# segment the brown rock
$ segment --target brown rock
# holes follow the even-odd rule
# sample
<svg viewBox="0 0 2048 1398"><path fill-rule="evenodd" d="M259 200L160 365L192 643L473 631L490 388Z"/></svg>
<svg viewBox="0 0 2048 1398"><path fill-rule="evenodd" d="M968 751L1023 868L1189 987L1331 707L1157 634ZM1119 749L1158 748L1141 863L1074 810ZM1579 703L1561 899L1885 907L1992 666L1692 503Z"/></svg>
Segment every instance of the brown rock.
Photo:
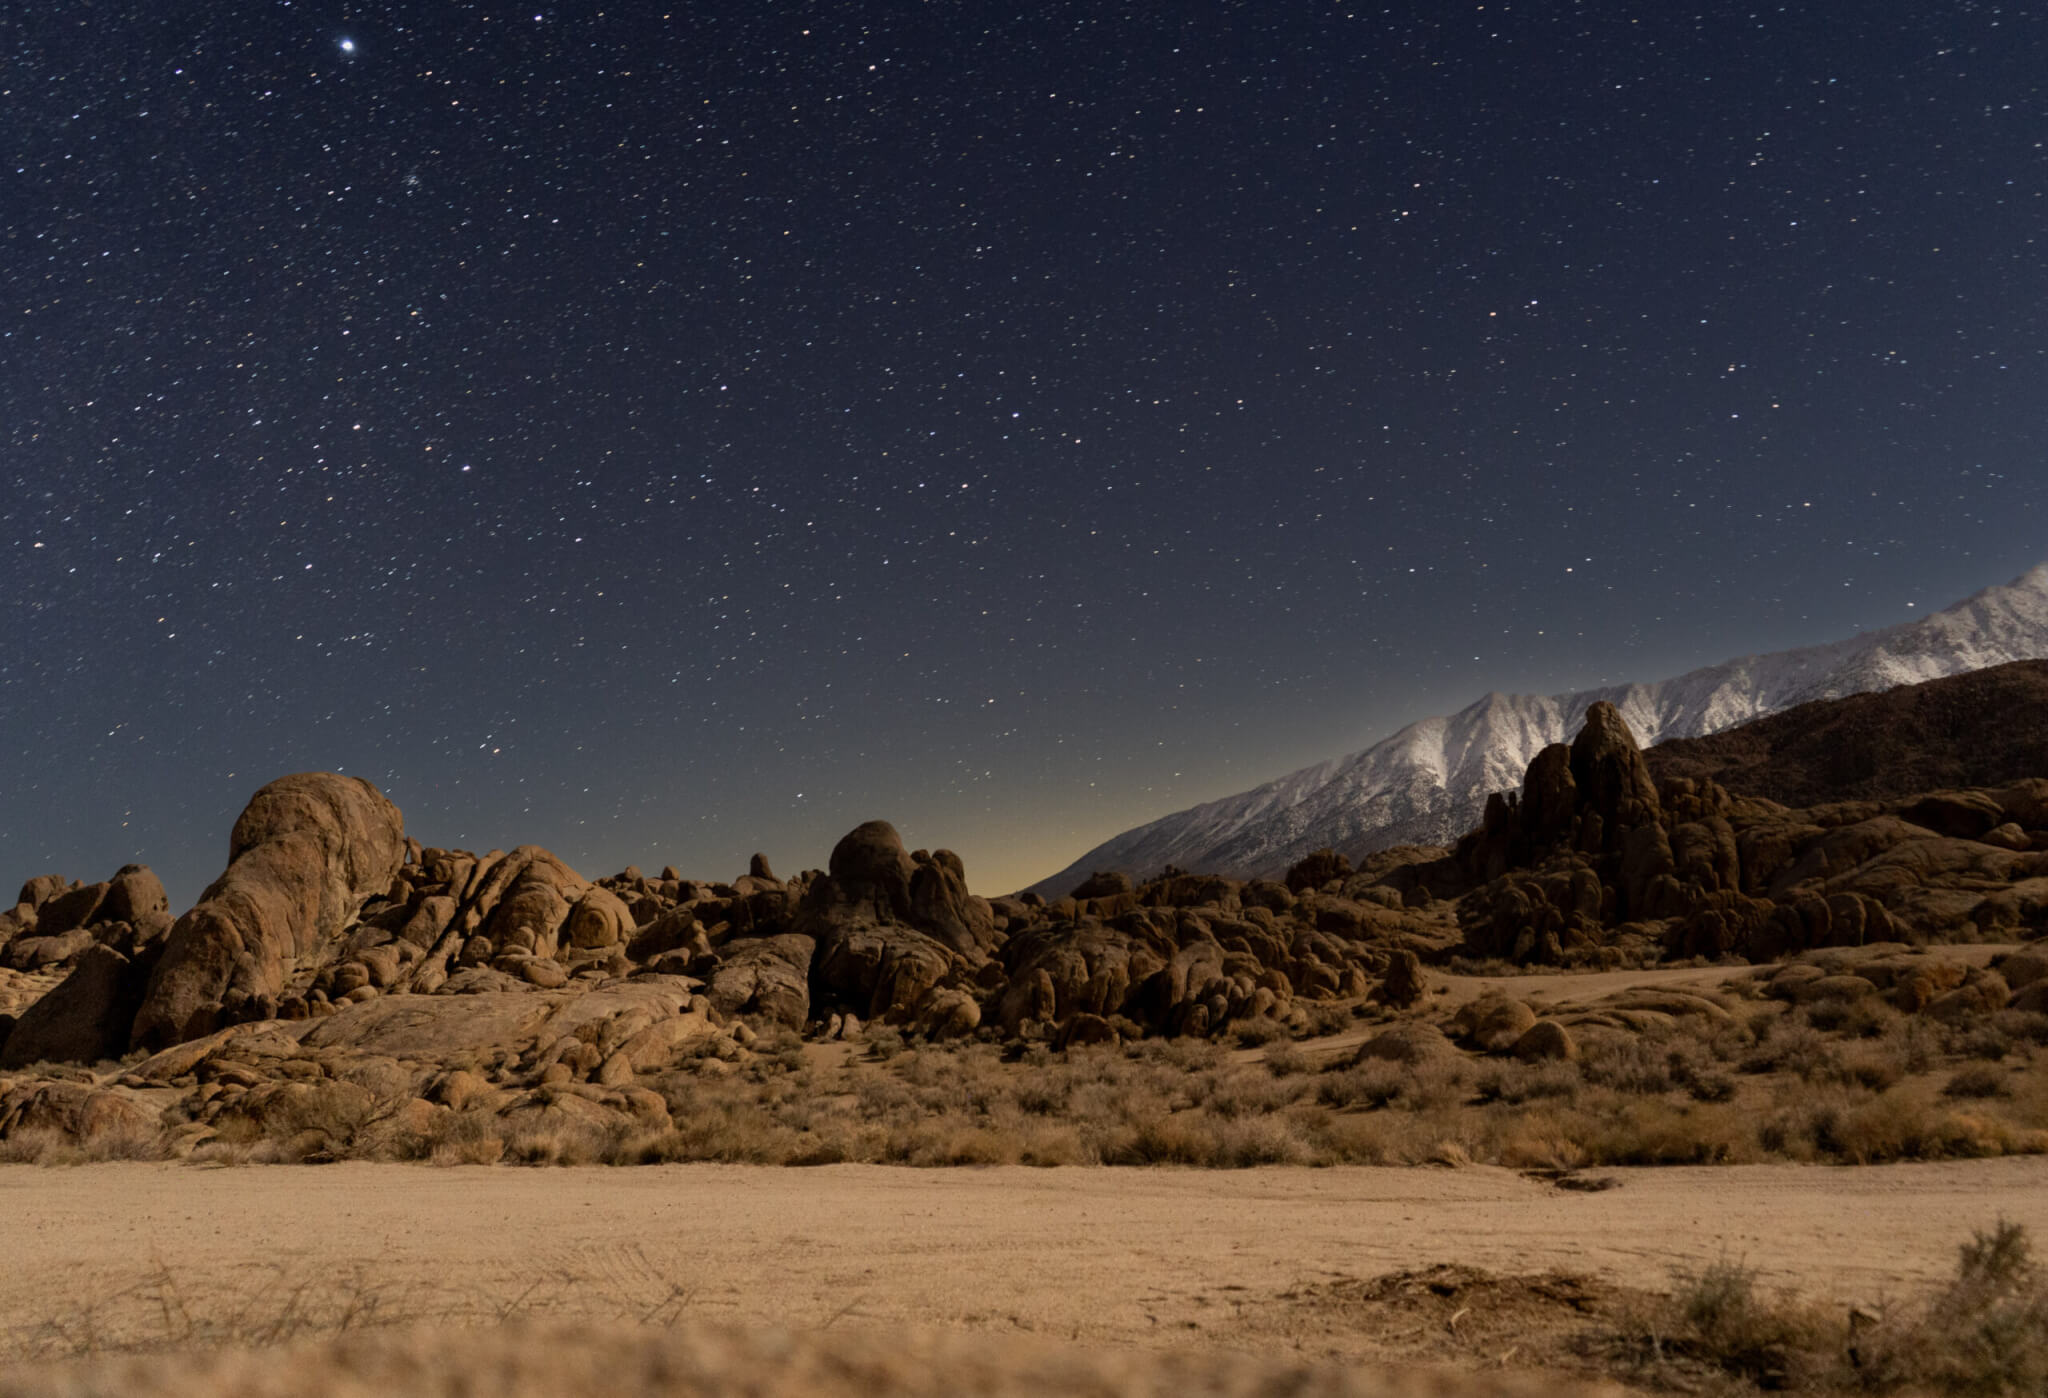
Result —
<svg viewBox="0 0 2048 1398"><path fill-rule="evenodd" d="M108 882L106 895L95 916L95 921L124 921L135 925L154 921L157 916L167 914L169 905L168 896L159 879L146 865L126 865Z"/></svg>
<svg viewBox="0 0 2048 1398"><path fill-rule="evenodd" d="M1948 837L1977 840L2005 822L2005 813L1990 792L1969 790L1934 793L1911 803L1900 811L1904 819Z"/></svg>
<svg viewBox="0 0 2048 1398"><path fill-rule="evenodd" d="M120 1056L127 1046L129 1028L146 982L147 970L108 946L92 945L83 952L68 978L27 1007L0 1049L0 1068L15 1068L39 1061L91 1063Z"/></svg>
<svg viewBox="0 0 2048 1398"><path fill-rule="evenodd" d="M366 781L321 772L282 778L257 791L231 833L229 866L196 906L173 925L134 1022L132 1041L156 1048L207 1032L223 1005L266 997L274 1004L296 964L338 936L346 920L365 900L389 887L401 867L404 850L403 824L397 809Z"/></svg>
<svg viewBox="0 0 2048 1398"><path fill-rule="evenodd" d="M33 910L39 910L46 902L69 889L78 886L57 873L31 877L21 888L17 898L17 904L26 904Z"/></svg>
<svg viewBox="0 0 2048 1398"><path fill-rule="evenodd" d="M1411 1008L1427 994L1427 977L1419 957L1408 948L1397 948L1389 954L1387 965L1378 984L1369 992L1372 1000L1396 1009Z"/></svg>
<svg viewBox="0 0 2048 1398"><path fill-rule="evenodd" d="M2030 1013L2048 1013L2048 980L2037 980L2014 992L2009 1002L2009 1008Z"/></svg>
<svg viewBox="0 0 2048 1398"><path fill-rule="evenodd" d="M786 933L731 941L720 949L718 966L712 971L705 993L711 1005L726 1015L764 1015L791 1028L800 1028L808 1020L810 1007L809 978L816 945L810 937Z"/></svg>
<svg viewBox="0 0 2048 1398"><path fill-rule="evenodd" d="M916 869L892 824L875 819L857 827L839 840L830 856L828 878L813 885L813 894L824 893L815 900L852 913L863 913L880 922L907 922L910 910L910 879Z"/></svg>
<svg viewBox="0 0 2048 1398"><path fill-rule="evenodd" d="M918 1007L912 1032L931 1041L940 1041L968 1037L979 1026L981 1019L980 1006L968 991L955 988L940 988L929 993Z"/></svg>
<svg viewBox="0 0 2048 1398"><path fill-rule="evenodd" d="M1580 1056L1579 1046L1567 1028L1556 1020L1545 1018L1539 1019L1512 1044L1510 1051L1515 1057L1525 1062L1548 1061L1576 1061Z"/></svg>
<svg viewBox="0 0 2048 1398"><path fill-rule="evenodd" d="M447 895L433 895L421 899L399 931L400 938L424 950L433 948L452 923L457 912L457 899Z"/></svg>
<svg viewBox="0 0 2048 1398"><path fill-rule="evenodd" d="M1917 1013L1925 1009L1944 994L1961 987L1966 975L1966 968L1958 962L1923 959L1919 964L1895 975L1890 998L1897 1008L1907 1013Z"/></svg>
<svg viewBox="0 0 2048 1398"><path fill-rule="evenodd" d="M1456 1056L1456 1050L1442 1032L1434 1026L1420 1021L1407 1021L1389 1027L1363 1043L1352 1060L1353 1064L1371 1061L1388 1061L1412 1065Z"/></svg>
<svg viewBox="0 0 2048 1398"><path fill-rule="evenodd" d="M2004 958L1996 968L2012 988L2016 991L2048 978L2048 951L2029 947Z"/></svg>
<svg viewBox="0 0 2048 1398"><path fill-rule="evenodd" d="M591 885L549 852L536 846L521 846L503 858L486 879L475 900L479 909L496 900L482 928L501 953L521 949L539 957L552 957L560 947L561 934L573 906Z"/></svg>
<svg viewBox="0 0 2048 1398"><path fill-rule="evenodd" d="M519 963L518 974L528 983L543 989L558 989L567 984L569 977L567 970L551 958L529 957Z"/></svg>
<svg viewBox="0 0 2048 1398"><path fill-rule="evenodd" d="M2024 852L2032 849L2032 842L2026 831L2016 823L2008 821L1991 829L1979 837L1980 842L2008 850Z"/></svg>
<svg viewBox="0 0 2048 1398"><path fill-rule="evenodd" d="M1134 892L1134 884L1129 875L1121 871L1094 871L1068 895L1076 900L1083 901L1090 899L1114 897Z"/></svg>
<svg viewBox="0 0 2048 1398"><path fill-rule="evenodd" d="M1601 700L1588 709L1583 727L1571 746L1570 765L1580 806L1599 815L1603 829L1598 839L1582 835L1582 849L1615 848L1621 832L1656 821L1662 810L1653 778L1630 729L1612 704Z"/></svg>
<svg viewBox="0 0 2048 1398"><path fill-rule="evenodd" d="M159 1123L158 1114L124 1093L69 1080L29 1080L0 1093L0 1139L7 1139L19 1133L49 1131L77 1142L87 1142L111 1132L145 1133L155 1130Z"/></svg>
<svg viewBox="0 0 2048 1398"><path fill-rule="evenodd" d="M1103 1016L1085 1012L1072 1016L1060 1025L1054 1036L1052 1047L1057 1050L1096 1045L1115 1045L1120 1042L1120 1035L1112 1023Z"/></svg>
<svg viewBox="0 0 2048 1398"><path fill-rule="evenodd" d="M567 937L571 946L580 949L598 949L613 946L633 930L633 919L624 902L608 889L593 884L576 902L567 920Z"/></svg>
<svg viewBox="0 0 2048 1398"><path fill-rule="evenodd" d="M1501 1052L1509 1049L1539 1020L1533 1010L1520 1000L1503 996L1474 1002L1468 1021L1462 1013L1459 1020L1470 1023L1465 1035L1487 1052Z"/></svg>
<svg viewBox="0 0 2048 1398"><path fill-rule="evenodd" d="M51 898L37 910L36 932L43 937L57 936L89 925L98 919L98 911L107 894L109 883L95 883L70 889Z"/></svg>
<svg viewBox="0 0 2048 1398"><path fill-rule="evenodd" d="M1996 971L1979 971L1971 973L1961 986L1940 995L1927 1004L1923 1013L1931 1018L1950 1023L1962 1022L2006 1007L2011 995L2009 986Z"/></svg>
<svg viewBox="0 0 2048 1398"><path fill-rule="evenodd" d="M908 890L910 906L907 922L977 965L986 958L1000 942L989 903L968 893L962 860L953 851L941 849L916 862Z"/></svg>

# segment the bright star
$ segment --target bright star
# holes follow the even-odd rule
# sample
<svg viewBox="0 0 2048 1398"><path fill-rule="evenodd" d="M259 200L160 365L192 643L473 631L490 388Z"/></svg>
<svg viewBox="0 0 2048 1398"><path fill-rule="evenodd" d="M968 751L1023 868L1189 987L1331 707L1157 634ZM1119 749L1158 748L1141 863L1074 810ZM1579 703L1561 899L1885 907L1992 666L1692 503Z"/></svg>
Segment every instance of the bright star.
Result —
<svg viewBox="0 0 2048 1398"><path fill-rule="evenodd" d="M339 50L345 55L352 56L356 53L356 42L351 38L344 37L338 41Z"/></svg>

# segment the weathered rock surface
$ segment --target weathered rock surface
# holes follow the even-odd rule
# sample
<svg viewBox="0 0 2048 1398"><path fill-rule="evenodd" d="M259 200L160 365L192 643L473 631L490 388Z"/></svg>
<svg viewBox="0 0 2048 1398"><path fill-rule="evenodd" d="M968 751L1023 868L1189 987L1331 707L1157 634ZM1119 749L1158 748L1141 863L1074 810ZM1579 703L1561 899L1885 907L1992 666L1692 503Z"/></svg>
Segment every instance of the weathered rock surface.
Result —
<svg viewBox="0 0 2048 1398"><path fill-rule="evenodd" d="M147 970L113 948L95 943L83 953L67 978L28 1008L0 1046L0 1068L14 1068L39 1061L94 1062L119 1056L127 1047L130 1024L140 1001Z"/></svg>
<svg viewBox="0 0 2048 1398"><path fill-rule="evenodd" d="M272 1010L297 962L328 944L367 898L389 887L401 867L406 848L400 814L374 786L360 779L315 772L280 778L258 791L232 829L228 869L171 929L134 1021L132 1039L140 1045L158 1047L208 1031L224 1017L237 1018Z"/></svg>

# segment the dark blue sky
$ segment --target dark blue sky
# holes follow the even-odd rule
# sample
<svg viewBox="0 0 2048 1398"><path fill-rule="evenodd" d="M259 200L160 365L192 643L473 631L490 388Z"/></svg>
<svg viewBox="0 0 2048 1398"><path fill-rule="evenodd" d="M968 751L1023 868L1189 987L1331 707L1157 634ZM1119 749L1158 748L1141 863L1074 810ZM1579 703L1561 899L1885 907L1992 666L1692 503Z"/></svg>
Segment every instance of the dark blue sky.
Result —
<svg viewBox="0 0 2048 1398"><path fill-rule="evenodd" d="M254 787L288 770L341 768L383 785L427 844L545 844L593 876L631 862L729 878L760 848L784 871L822 863L838 833L873 815L961 853L982 892L1028 883L1118 829L1352 747L1493 688L1548 691L1638 677L1911 618L2047 558L2048 19L2037 7L1891 1L1793 6L1548 5L720 3L669 8L198 4L16 8L0 38L0 879L151 862L183 906L222 865L229 823Z"/></svg>

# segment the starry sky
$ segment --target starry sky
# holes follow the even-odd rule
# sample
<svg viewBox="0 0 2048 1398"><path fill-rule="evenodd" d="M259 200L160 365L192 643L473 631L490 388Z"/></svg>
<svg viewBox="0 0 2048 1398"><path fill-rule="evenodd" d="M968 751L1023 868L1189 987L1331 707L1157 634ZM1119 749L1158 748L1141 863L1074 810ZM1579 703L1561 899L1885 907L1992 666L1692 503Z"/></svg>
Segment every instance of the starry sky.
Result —
<svg viewBox="0 0 2048 1398"><path fill-rule="evenodd" d="M0 32L0 879L153 865L182 909L222 867L232 819L255 787L286 771L340 769L380 784L427 845L546 845L591 877L631 864L730 879L761 849L783 873L822 865L837 835L871 816L962 854L977 892L1020 887L1126 827L1351 749L1493 689L1546 692L1645 677L1920 616L2048 558L2048 9L1950 0L1350 4L1305 0L997 4L900 0L531 6L191 2L12 6Z"/></svg>

